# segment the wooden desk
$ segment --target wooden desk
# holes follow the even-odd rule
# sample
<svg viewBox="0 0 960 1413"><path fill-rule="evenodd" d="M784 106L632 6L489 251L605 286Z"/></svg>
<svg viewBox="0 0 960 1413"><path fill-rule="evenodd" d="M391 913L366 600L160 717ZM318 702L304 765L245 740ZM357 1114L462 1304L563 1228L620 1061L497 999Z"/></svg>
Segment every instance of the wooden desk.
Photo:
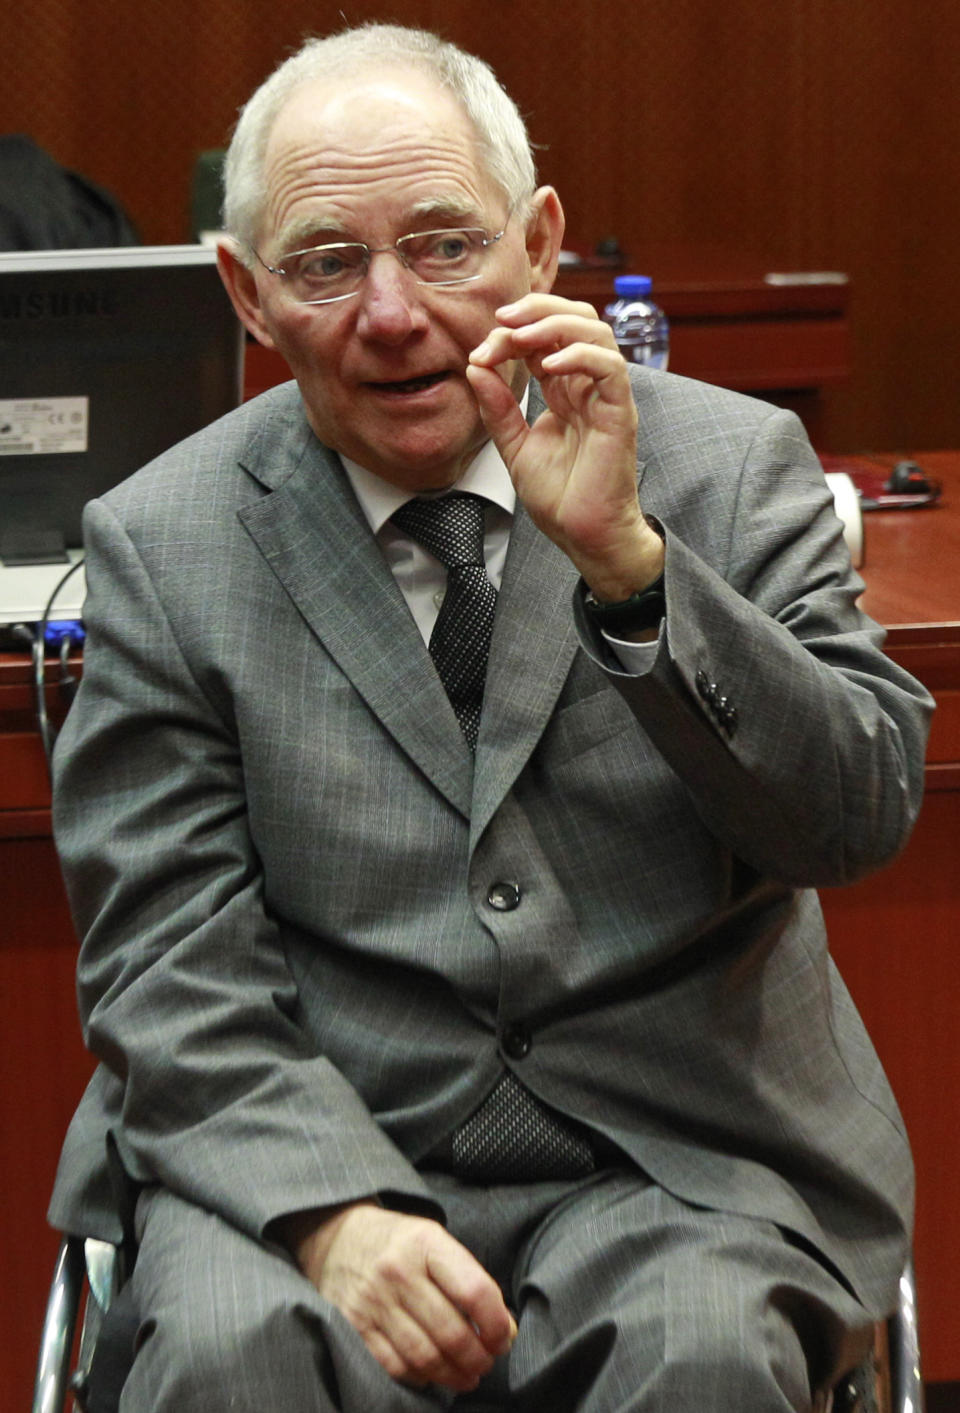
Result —
<svg viewBox="0 0 960 1413"><path fill-rule="evenodd" d="M15 1410L28 1408L40 1328L58 1238L43 1220L63 1134L93 1066L81 1040L74 981L76 946L50 833L49 789L42 747L33 725L30 663L25 657L0 654L0 1190L4 1198L4 1276L0 1283L0 1382L5 1406ZM56 712L56 689L50 689L47 705Z"/></svg>
<svg viewBox="0 0 960 1413"><path fill-rule="evenodd" d="M960 1090L960 957L957 946L960 900L960 453L920 454L920 460L947 487L943 505L933 510L873 514L866 517L865 607L890 626L889 651L933 690L940 702L928 754L927 795L916 832L904 855L882 874L857 886L823 895L833 949L883 1057L913 1137L919 1184L916 1254L926 1378L960 1380L960 1205L955 1196L960 1165L960 1128L956 1120L956 1095ZM6 1270L0 1285L0 1387L11 1390L10 1407L27 1406L37 1334L56 1242L43 1217L61 1137L92 1065L80 1042L74 999L75 946L49 833L49 794L40 742L33 729L29 663L24 655L0 655L0 921L0 1189L7 1195ZM58 710L58 690L48 688L49 710Z"/></svg>
<svg viewBox="0 0 960 1413"><path fill-rule="evenodd" d="M917 453L926 471L943 482L943 502L933 509L865 514L864 608L888 627L887 653L926 684L937 700L927 756L925 802L913 837L901 857L880 874L854 887L822 893L832 950L874 1039L902 1108L914 1148L918 1187L915 1251L924 1375L928 1381L960 1381L960 1203L957 1198L960 1151L957 1096L960 1091L960 606L960 453Z"/></svg>

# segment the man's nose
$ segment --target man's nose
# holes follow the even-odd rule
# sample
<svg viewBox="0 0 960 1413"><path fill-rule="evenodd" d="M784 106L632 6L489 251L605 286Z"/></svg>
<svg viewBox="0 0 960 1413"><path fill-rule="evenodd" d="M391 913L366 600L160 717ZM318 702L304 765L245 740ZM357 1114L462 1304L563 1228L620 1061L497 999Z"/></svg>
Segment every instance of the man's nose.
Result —
<svg viewBox="0 0 960 1413"><path fill-rule="evenodd" d="M426 328L428 320L421 296L423 287L393 249L371 252L369 264L359 292L358 330L363 336L393 343L400 343L414 333Z"/></svg>

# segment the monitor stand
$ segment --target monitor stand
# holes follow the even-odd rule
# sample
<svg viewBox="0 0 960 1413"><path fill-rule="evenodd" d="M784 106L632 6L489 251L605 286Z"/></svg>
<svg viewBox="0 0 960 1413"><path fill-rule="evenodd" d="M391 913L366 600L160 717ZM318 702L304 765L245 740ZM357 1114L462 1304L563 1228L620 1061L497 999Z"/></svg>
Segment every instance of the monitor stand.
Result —
<svg viewBox="0 0 960 1413"><path fill-rule="evenodd" d="M62 535L54 530L22 528L0 531L0 563L7 567L47 564L69 564L69 560Z"/></svg>

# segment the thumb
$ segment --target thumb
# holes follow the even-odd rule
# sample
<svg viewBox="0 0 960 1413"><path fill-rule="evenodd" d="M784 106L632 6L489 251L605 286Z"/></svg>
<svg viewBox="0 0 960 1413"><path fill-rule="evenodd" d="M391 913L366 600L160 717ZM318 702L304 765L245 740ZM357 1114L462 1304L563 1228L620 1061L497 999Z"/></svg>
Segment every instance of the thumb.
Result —
<svg viewBox="0 0 960 1413"><path fill-rule="evenodd" d="M468 363L466 370L467 379L475 395L484 424L504 461L509 466L530 430L512 390L495 370Z"/></svg>

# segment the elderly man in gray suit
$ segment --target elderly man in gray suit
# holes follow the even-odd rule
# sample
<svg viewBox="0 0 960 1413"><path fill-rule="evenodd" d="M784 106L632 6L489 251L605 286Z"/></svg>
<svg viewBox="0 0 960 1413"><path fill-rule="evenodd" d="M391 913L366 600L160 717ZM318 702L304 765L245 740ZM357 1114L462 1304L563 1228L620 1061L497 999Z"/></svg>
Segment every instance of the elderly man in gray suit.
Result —
<svg viewBox="0 0 960 1413"><path fill-rule="evenodd" d="M116 1232L98 1172L107 1132L139 1192L139 1256L129 1289L141 1322L124 1410L503 1410L810 1409L863 1348L871 1322L890 1308L911 1222L911 1164L901 1119L860 1021L828 956L815 886L847 883L892 858L908 835L921 795L928 698L881 653L882 632L864 617L825 479L796 419L765 404L625 363L594 310L551 295L564 221L556 192L537 186L522 120L485 65L421 32L374 26L309 44L268 79L243 112L229 153L222 278L247 329L287 357L296 378L177 447L89 509L85 677L57 749L56 833L82 944L78 986L88 1042L102 1062L68 1137L52 1211L62 1227Z"/></svg>

